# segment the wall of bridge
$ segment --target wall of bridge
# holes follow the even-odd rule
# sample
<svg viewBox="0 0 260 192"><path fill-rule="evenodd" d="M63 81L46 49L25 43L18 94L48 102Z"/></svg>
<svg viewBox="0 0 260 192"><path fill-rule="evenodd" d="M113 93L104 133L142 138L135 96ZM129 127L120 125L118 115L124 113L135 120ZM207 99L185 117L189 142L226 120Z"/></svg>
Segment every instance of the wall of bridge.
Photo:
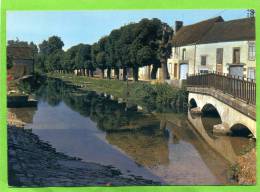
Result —
<svg viewBox="0 0 260 192"><path fill-rule="evenodd" d="M251 131L255 138L256 138L256 121L250 117L242 113L228 105L209 95L189 92L189 101L193 98L196 102L198 107L202 110L205 105L210 104L214 106L217 110L221 118L222 123L226 125L230 129L235 125L237 124L241 124L247 127Z"/></svg>

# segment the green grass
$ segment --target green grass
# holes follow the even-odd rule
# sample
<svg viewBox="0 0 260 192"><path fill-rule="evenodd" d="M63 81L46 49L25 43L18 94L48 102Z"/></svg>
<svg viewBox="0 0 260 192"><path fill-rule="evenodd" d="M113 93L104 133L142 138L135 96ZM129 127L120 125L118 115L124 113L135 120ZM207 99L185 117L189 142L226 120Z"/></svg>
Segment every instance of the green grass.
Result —
<svg viewBox="0 0 260 192"><path fill-rule="evenodd" d="M156 84L151 84L148 82L141 82L143 81L136 82L132 81L128 81L128 86L126 81L123 81L112 79L111 80L107 79L92 78L84 76L78 76L71 74L62 74L52 73L47 75L50 77L58 78L68 83L79 86L84 90L93 91L100 93L106 93L114 96L115 97L120 98L127 99L127 101L131 103L135 103L145 107L151 110L158 109L166 108L172 106L183 106L184 103L186 103L187 95L185 90L181 89L174 88L167 84L158 83Z"/></svg>

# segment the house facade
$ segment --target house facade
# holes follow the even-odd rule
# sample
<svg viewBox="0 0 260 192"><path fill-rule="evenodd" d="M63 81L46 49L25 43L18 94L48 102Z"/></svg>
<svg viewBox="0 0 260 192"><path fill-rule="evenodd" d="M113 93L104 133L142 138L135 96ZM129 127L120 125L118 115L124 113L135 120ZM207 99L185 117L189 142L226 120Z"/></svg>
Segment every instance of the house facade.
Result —
<svg viewBox="0 0 260 192"><path fill-rule="evenodd" d="M33 52L31 48L27 46L8 46L7 49L7 56L10 61L11 63L12 61L12 68L8 70L8 73L15 79L28 75L32 74L34 71L34 59Z"/></svg>
<svg viewBox="0 0 260 192"><path fill-rule="evenodd" d="M217 17L212 19L207 20L187 26L181 27L174 31L177 31L173 38L173 42L172 55L167 62L170 79L182 80L186 78L188 74L215 72L222 74L229 74L237 77L255 79L255 70L256 66L255 55L255 18L248 18L228 21L224 21L222 17Z"/></svg>

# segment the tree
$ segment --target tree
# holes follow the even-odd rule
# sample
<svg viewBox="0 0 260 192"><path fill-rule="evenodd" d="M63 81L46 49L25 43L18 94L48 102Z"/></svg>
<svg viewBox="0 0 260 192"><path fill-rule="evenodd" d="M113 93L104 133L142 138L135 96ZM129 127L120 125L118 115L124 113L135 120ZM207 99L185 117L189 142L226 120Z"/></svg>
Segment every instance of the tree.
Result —
<svg viewBox="0 0 260 192"><path fill-rule="evenodd" d="M64 45L64 44L60 37L56 36L51 36L47 41L45 40L40 44L39 45L39 55L37 59L37 64L39 69L42 69L43 67L43 71L49 72L55 70L61 69L61 66L63 66L63 58L60 58L64 56L62 49L62 48ZM31 46L35 48L32 44ZM56 61L57 61L57 63L53 62Z"/></svg>
<svg viewBox="0 0 260 192"><path fill-rule="evenodd" d="M13 67L13 65L12 58L8 56L7 57L7 69L9 69Z"/></svg>
<svg viewBox="0 0 260 192"><path fill-rule="evenodd" d="M104 71L106 67L106 54L103 50L103 52L99 52L96 57L96 61L98 68L100 68L102 73L101 77L104 78Z"/></svg>
<svg viewBox="0 0 260 192"><path fill-rule="evenodd" d="M64 44L60 37L56 36L51 36L48 40L48 44L49 52L51 53L57 50L61 50L64 45Z"/></svg>
<svg viewBox="0 0 260 192"><path fill-rule="evenodd" d="M161 63L162 71L162 80L168 79L169 75L168 76L167 62L167 58L169 58L171 54L172 47L171 42L173 31L172 29L165 24L161 27L163 27L163 30L162 39L160 43L159 54L160 59Z"/></svg>
<svg viewBox="0 0 260 192"><path fill-rule="evenodd" d="M63 65L63 60L64 54L63 50L60 50L58 49L56 50L50 54L48 56L46 62L46 67L47 71L52 71L61 70Z"/></svg>
<svg viewBox="0 0 260 192"><path fill-rule="evenodd" d="M88 75L90 70L91 74L94 69L91 60L91 46L86 44L79 44L77 47L78 50L77 50L75 58L75 64L78 69L80 69L81 73L81 74L85 75L85 70L87 69L88 73L87 71Z"/></svg>
<svg viewBox="0 0 260 192"><path fill-rule="evenodd" d="M8 40L8 46L12 46L25 47L23 46L27 47L29 46L29 45L27 41L21 41L18 39L16 40Z"/></svg>

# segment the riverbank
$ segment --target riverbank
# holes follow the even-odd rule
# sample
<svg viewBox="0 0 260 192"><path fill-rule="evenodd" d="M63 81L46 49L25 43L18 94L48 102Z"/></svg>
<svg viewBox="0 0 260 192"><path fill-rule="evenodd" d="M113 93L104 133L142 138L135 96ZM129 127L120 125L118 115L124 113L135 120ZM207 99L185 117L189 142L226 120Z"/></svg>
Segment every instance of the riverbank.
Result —
<svg viewBox="0 0 260 192"><path fill-rule="evenodd" d="M134 103L142 106L150 110L155 110L150 108L155 105L157 109L168 108L175 108L186 107L187 101L187 92L183 89L174 88L167 84L161 84L157 83L153 84L146 82L123 81L111 79L109 80L107 79L91 78L84 76L78 76L71 74L66 74L52 73L47 76L54 78L58 78L70 84L78 86L83 90L94 91L98 93L106 93L112 95L117 98L121 98L125 100L130 103Z"/></svg>
<svg viewBox="0 0 260 192"><path fill-rule="evenodd" d="M8 149L9 147L8 156L9 160L8 164L9 170L9 186L30 187L64 186L111 186L144 185L160 185L160 183L145 179L141 177L132 175L125 176L117 169L111 166L106 166L90 162L85 162L75 157L71 157L58 152L49 144L42 141L34 134L30 130L26 130L22 127L12 126L8 125Z"/></svg>
<svg viewBox="0 0 260 192"><path fill-rule="evenodd" d="M231 166L231 177L235 180L236 180L238 184L243 185L252 185L256 184L256 149L255 147L245 154L242 155L238 158L237 163Z"/></svg>

